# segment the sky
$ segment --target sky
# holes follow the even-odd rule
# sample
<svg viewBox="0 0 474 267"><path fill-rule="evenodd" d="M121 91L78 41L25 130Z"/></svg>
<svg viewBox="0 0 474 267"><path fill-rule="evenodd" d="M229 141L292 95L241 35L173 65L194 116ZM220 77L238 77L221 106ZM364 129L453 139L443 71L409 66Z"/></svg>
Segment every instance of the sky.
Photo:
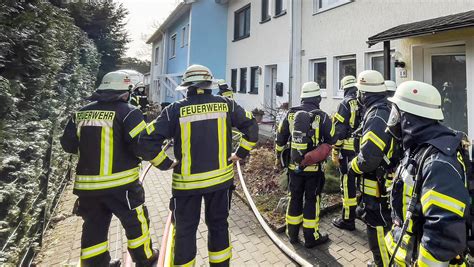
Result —
<svg viewBox="0 0 474 267"><path fill-rule="evenodd" d="M129 12L129 14L125 20L126 24L126 29L129 34L131 41L128 45L127 55L125 56L151 60L151 48L145 44L146 40L167 17L180 1L178 0L114 0L115 2L122 3Z"/></svg>

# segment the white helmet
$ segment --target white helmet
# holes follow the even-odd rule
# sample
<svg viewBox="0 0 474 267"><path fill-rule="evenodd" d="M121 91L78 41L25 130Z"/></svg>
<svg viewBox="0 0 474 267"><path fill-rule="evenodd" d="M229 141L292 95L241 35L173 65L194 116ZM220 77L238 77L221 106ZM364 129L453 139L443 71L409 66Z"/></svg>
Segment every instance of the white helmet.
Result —
<svg viewBox="0 0 474 267"><path fill-rule="evenodd" d="M133 84L128 73L121 71L113 71L115 72L110 72L106 74L103 78L101 83L97 90L106 90L123 91L127 91L133 88Z"/></svg>
<svg viewBox="0 0 474 267"><path fill-rule="evenodd" d="M393 97L388 98L389 101L395 104L402 111L426 118L437 120L443 120L444 118L441 106L441 95L435 87L426 83L415 81L406 81L399 85Z"/></svg>
<svg viewBox="0 0 474 267"><path fill-rule="evenodd" d="M214 79L213 80L213 75L211 71L207 67L200 65L190 65L187 69L183 76L181 85L176 90L181 90L186 89L191 86L195 86L201 89L211 89L212 85L216 83Z"/></svg>
<svg viewBox="0 0 474 267"><path fill-rule="evenodd" d="M377 71L371 70L368 70L361 72L358 76L357 84L356 85L359 90L359 91L363 92L374 93L385 92L387 91L382 74Z"/></svg>
<svg viewBox="0 0 474 267"><path fill-rule="evenodd" d="M397 88L397 86L395 82L390 80L387 80L384 82L387 89L387 91L395 92Z"/></svg>
<svg viewBox="0 0 474 267"><path fill-rule="evenodd" d="M318 84L318 83L311 81L312 82L307 82L303 84L300 97L303 99L304 98L309 98L319 96L321 95L320 91L320 87Z"/></svg>
<svg viewBox="0 0 474 267"><path fill-rule="evenodd" d="M345 89L353 87L355 87L357 81L355 77L351 75L350 75L343 77L340 82L341 86L341 89L345 90Z"/></svg>

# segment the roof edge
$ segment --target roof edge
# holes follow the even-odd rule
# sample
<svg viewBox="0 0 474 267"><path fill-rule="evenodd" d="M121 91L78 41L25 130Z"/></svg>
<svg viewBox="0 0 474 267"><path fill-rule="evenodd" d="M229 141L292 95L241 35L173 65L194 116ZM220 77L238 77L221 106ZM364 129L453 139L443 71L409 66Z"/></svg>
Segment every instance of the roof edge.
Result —
<svg viewBox="0 0 474 267"><path fill-rule="evenodd" d="M185 0L181 2L176 7L159 27L146 42L146 44L150 44L154 42L157 39L164 33L167 26L172 23L181 12L185 12L186 10L194 1Z"/></svg>

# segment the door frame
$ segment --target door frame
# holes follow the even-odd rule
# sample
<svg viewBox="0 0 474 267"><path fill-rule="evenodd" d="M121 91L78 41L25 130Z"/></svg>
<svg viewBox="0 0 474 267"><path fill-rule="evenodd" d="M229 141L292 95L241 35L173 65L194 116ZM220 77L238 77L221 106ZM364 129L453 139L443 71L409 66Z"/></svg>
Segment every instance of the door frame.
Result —
<svg viewBox="0 0 474 267"><path fill-rule="evenodd" d="M432 48L427 48L423 49L423 60L424 58L423 67L423 72L424 82L432 84L432 56L454 55L463 54L466 58L466 62L467 60L466 48L465 45L458 45L456 46L448 46ZM466 63L466 73L467 71L467 61ZM466 84L467 82L467 74L466 76Z"/></svg>

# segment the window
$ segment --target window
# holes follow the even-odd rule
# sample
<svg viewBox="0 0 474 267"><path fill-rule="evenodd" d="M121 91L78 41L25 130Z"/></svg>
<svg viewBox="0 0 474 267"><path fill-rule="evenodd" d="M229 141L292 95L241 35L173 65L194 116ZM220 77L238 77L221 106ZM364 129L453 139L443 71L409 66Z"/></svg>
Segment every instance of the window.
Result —
<svg viewBox="0 0 474 267"><path fill-rule="evenodd" d="M181 35L181 47L183 47L187 45L188 43L188 26L187 28L186 26L182 28Z"/></svg>
<svg viewBox="0 0 474 267"><path fill-rule="evenodd" d="M286 14L286 10L285 1L287 0L275 0L275 17Z"/></svg>
<svg viewBox="0 0 474 267"><path fill-rule="evenodd" d="M271 0L262 0L262 4L261 8L262 8L261 18L261 22L265 22L270 20L271 19L270 12L270 8L269 1Z"/></svg>
<svg viewBox="0 0 474 267"><path fill-rule="evenodd" d="M237 69L232 69L231 72L231 85L233 92L236 92L237 86Z"/></svg>
<svg viewBox="0 0 474 267"><path fill-rule="evenodd" d="M160 59L159 51L160 53L159 47L157 47L155 48L154 61L155 65L159 65Z"/></svg>
<svg viewBox="0 0 474 267"><path fill-rule="evenodd" d="M315 60L311 61L312 70L313 70L312 76L312 80L317 83L318 83L321 89L324 90L327 88L327 64L326 59L317 59L319 60Z"/></svg>
<svg viewBox="0 0 474 267"><path fill-rule="evenodd" d="M250 5L248 5L235 12L234 25L234 40L239 40L250 36Z"/></svg>
<svg viewBox="0 0 474 267"><path fill-rule="evenodd" d="M248 93L254 94L258 94L259 81L258 77L258 73L259 67L251 67L251 77L250 88L250 92Z"/></svg>
<svg viewBox="0 0 474 267"><path fill-rule="evenodd" d="M239 93L246 93L247 89L247 68L240 68L240 84Z"/></svg>
<svg viewBox="0 0 474 267"><path fill-rule="evenodd" d="M337 7L344 4L352 2L354 0L314 0L314 12L320 12Z"/></svg>
<svg viewBox="0 0 474 267"><path fill-rule="evenodd" d="M354 54L353 56L341 57L336 58L337 64L336 63L337 72L336 70L337 75L336 88L339 90L335 90L337 96L342 96L343 92L340 87L340 80L344 77L348 75L352 75L355 77L357 76L356 69L356 58Z"/></svg>
<svg viewBox="0 0 474 267"><path fill-rule="evenodd" d="M170 58L174 58L176 55L176 34L173 34L170 39Z"/></svg>
<svg viewBox="0 0 474 267"><path fill-rule="evenodd" d="M366 68L378 71L379 72L383 75L384 75L384 61L383 52L377 52L375 53L368 53L367 56L367 61ZM394 60L391 56L391 64L390 62L391 70L391 80L395 80L395 71Z"/></svg>

